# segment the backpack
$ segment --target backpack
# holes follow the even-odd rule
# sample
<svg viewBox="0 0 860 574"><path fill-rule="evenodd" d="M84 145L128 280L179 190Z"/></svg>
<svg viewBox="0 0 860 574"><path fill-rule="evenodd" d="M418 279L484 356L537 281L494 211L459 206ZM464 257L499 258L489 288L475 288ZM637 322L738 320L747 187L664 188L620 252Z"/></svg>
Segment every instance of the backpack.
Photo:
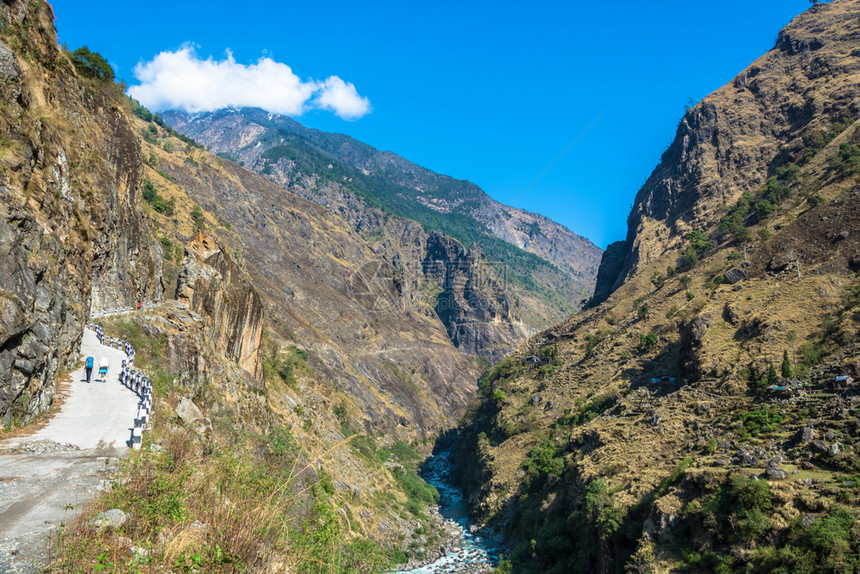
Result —
<svg viewBox="0 0 860 574"><path fill-rule="evenodd" d="M88 369L92 369L94 364L94 360L93 357L88 357L86 360L86 368Z"/></svg>

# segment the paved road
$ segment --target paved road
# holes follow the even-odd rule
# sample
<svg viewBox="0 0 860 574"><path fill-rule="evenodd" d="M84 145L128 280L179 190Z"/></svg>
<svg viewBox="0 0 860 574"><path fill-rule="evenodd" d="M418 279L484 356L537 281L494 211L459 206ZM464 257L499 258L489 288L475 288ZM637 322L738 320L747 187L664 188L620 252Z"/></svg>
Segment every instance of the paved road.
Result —
<svg viewBox="0 0 860 574"><path fill-rule="evenodd" d="M85 329L82 345L82 357L93 356L96 364L92 382L86 383L83 368L73 372L69 395L59 412L40 430L29 436L12 438L0 443L0 450L13 453L0 455L0 574L38 572L48 557L50 532L59 523L67 521L101 490L119 458L126 454L138 402L138 396L118 383L118 371L125 353L99 344L94 332ZM98 363L103 356L108 357L111 367L106 381L96 380Z"/></svg>

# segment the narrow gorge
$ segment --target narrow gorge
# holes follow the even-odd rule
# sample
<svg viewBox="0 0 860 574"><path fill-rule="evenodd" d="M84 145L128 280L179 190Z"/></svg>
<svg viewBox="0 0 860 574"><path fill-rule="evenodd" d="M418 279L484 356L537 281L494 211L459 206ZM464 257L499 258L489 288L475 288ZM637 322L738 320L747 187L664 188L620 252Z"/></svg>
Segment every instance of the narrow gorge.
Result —
<svg viewBox="0 0 860 574"><path fill-rule="evenodd" d="M781 30L771 48L719 89L683 110L673 140L631 201L626 237L603 248L543 215L503 204L470 181L446 176L352 137L300 124L351 126L370 111L370 100L338 76L305 79L266 53L252 65L197 56L191 43L137 63L135 87L118 78L111 55L60 44L55 23L63 20L45 0L3 0L0 4L0 549L0 572L347 574L500 574L716 572L854 572L860 569L860 225L860 0L815 1ZM559 156L521 159L538 173L510 183L516 203L598 124L599 116ZM247 93L261 76L273 94L287 86L304 97L291 109L281 100L265 109ZM225 106L180 104L200 78L219 80L195 95L207 101L241 94ZM167 95L153 96L154 78L178 61L184 70ZM589 194L611 203L602 188L582 192L566 181L557 202ZM509 146L536 146L512 119ZM86 358L111 364L91 382ZM603 169L601 187L617 176Z"/></svg>

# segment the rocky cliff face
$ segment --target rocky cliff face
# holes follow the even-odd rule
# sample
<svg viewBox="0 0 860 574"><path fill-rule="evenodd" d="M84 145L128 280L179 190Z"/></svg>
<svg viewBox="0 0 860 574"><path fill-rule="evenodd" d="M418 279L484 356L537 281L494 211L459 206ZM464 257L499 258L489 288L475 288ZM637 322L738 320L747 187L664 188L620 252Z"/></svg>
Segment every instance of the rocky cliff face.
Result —
<svg viewBox="0 0 860 574"><path fill-rule="evenodd" d="M160 257L137 213L139 160L136 140L108 95L74 75L67 57L57 48L50 8L42 2L3 2L0 13L4 28L0 40L0 83L2 147L0 154L0 244L0 318L0 417L6 422L26 420L48 408L55 391L57 377L77 359L76 349L91 306L129 304L142 298L154 299L161 293L157 279ZM50 81L41 74L42 69L52 69Z"/></svg>
<svg viewBox="0 0 860 574"><path fill-rule="evenodd" d="M176 298L207 319L210 340L215 347L222 350L240 366L257 379L262 378L262 357L260 348L263 326L264 307L262 301L245 273L241 272L221 245L213 237L199 230L191 240L186 248L185 258L177 279Z"/></svg>
<svg viewBox="0 0 860 574"><path fill-rule="evenodd" d="M208 294L221 258L227 253L250 278L274 327L287 344L300 345L307 353L307 366L355 405L363 425L371 429L388 431L402 438L422 437L452 424L464 409L474 388L478 367L474 360L458 351L451 343L444 327L420 290L419 280L407 277L404 266L371 250L363 239L337 214L288 192L263 177L201 151L146 142L144 155L155 154L146 174L160 194L176 202L177 211L191 211L188 201L199 203L206 215L204 224L220 236L219 255L210 255L216 248L197 238L189 243L181 237L188 232L184 222L153 213L163 234L178 238L172 243L186 243L188 256L177 270L177 295L193 305L204 306L217 299Z"/></svg>
<svg viewBox="0 0 860 574"><path fill-rule="evenodd" d="M462 476L475 516L508 535L514 572L712 571L721 568L773 572L847 563L859 547L847 530L836 536L845 553L814 543L819 529L842 519L855 526L859 510L847 477L856 473L858 427L849 414L860 399L835 378L860 373L860 235L860 119L860 1L834 0L801 14L781 32L775 48L684 116L676 139L637 196L627 238L604 253L593 308L535 336L481 379L481 404L462 425ZM744 496L754 491L762 495L754 502Z"/></svg>
<svg viewBox="0 0 860 574"><path fill-rule="evenodd" d="M491 269L481 264L481 256L478 246L467 252L460 243L441 234L433 233L427 239L423 264L424 276L442 289L436 296L435 309L455 346L463 352L487 356L493 363L503 359L511 350L505 342L522 340L526 334L523 325L512 316L509 303L504 293L503 284Z"/></svg>
<svg viewBox="0 0 860 574"><path fill-rule="evenodd" d="M683 243L685 234L695 230L705 230L719 222L718 212L734 204L744 192L756 192L779 167L798 159L804 151L815 145L817 134L830 132L836 123L856 119L860 110L855 87L860 64L857 57L858 32L853 24L857 14L849 1L832 4L818 4L780 31L775 47L756 61L732 81L689 110L681 120L673 143L664 154L658 166L637 194L628 222L628 255L613 287L618 286L642 268Z"/></svg>
<svg viewBox="0 0 860 574"><path fill-rule="evenodd" d="M600 252L593 244L543 216L502 205L492 200L477 186L426 170L390 152L382 152L346 136L308 129L288 117L248 109L223 111L192 116L176 112L165 113L165 119L180 131L198 139L210 150L260 173L290 190L339 213L366 237L382 233L397 241L396 230L403 227L392 214L419 222L426 229L442 232L467 245L476 243L482 247L485 259L492 265L509 267L511 272L504 290L524 322L532 328L543 327L566 317L592 294ZM492 347L505 346L512 342L504 339L490 342ZM403 245L408 252L409 238L404 238Z"/></svg>

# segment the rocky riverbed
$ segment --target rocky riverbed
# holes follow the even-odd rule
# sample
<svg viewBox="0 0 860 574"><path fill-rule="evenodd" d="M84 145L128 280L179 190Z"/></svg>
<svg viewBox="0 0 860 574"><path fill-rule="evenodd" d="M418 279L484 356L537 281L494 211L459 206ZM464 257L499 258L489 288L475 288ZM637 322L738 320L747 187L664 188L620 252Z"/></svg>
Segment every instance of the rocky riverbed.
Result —
<svg viewBox="0 0 860 574"><path fill-rule="evenodd" d="M426 555L434 561L421 564L410 561L405 570L399 570L395 574L475 574L492 570L498 562L499 544L468 522L468 515L462 493L453 484L451 478L451 453L446 450L433 455L425 463L421 471L422 477L437 488L441 496L437 511L442 528L446 535L437 549L427 549Z"/></svg>

